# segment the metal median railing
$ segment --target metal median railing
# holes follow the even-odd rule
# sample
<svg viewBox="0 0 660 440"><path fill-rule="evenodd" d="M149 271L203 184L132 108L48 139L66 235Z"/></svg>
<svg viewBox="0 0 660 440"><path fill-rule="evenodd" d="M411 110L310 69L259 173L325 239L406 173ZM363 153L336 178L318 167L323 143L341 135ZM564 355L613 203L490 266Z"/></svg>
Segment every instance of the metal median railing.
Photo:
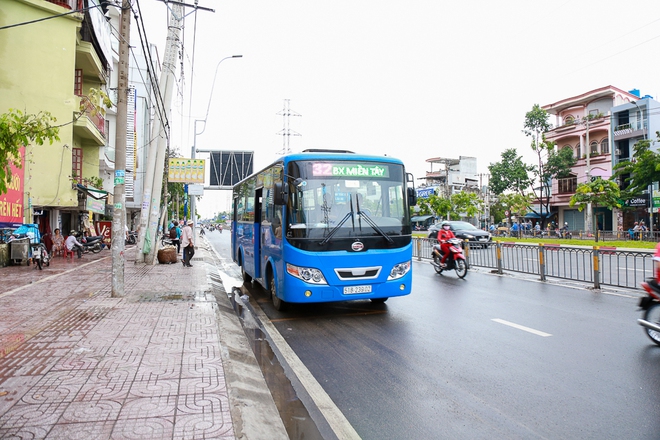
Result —
<svg viewBox="0 0 660 440"><path fill-rule="evenodd" d="M583 247L574 247L551 244L522 244L500 241L488 243L464 243L464 250L469 265L494 269L500 274L509 271L537 275L544 281L549 277L567 279L592 284L597 290L603 285L631 288L639 288L641 282L653 275L653 251L638 250L640 251L622 250L605 246ZM417 260L431 259L432 245L436 243L436 239L414 238L413 254Z"/></svg>

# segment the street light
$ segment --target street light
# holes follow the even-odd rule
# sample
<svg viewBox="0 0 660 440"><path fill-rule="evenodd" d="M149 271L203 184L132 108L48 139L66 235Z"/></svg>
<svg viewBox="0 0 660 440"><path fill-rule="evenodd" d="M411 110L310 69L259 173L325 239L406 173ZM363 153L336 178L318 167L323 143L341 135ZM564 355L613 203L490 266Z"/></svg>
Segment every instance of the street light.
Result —
<svg viewBox="0 0 660 440"><path fill-rule="evenodd" d="M194 120L194 139L191 154L191 159L196 159L196 142L197 136L203 134L205 130L207 118L210 110L211 101L219 67L222 62L228 59L235 58L242 58L242 55L234 55L223 58L217 63L216 67L213 81L209 96L209 99L205 116L203 120ZM189 197L190 201L190 217L193 221L193 228L197 227L196 226L195 209L195 196ZM199 133L197 130L197 122L203 122L204 124L203 128Z"/></svg>

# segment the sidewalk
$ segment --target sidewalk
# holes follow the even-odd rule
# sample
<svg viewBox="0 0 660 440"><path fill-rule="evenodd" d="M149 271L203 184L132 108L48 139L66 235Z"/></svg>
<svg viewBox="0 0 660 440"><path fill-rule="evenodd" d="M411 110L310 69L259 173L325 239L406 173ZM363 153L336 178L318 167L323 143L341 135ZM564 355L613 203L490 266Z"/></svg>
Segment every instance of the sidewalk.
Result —
<svg viewBox="0 0 660 440"><path fill-rule="evenodd" d="M124 298L111 298L112 260L110 251L84 255L82 259L55 257L42 272L32 266L12 266L0 269L0 438L81 439L275 439L288 437L242 328L222 288L208 277L215 271L216 256L202 239L190 269L178 264L148 266L134 263L134 247L126 250Z"/></svg>

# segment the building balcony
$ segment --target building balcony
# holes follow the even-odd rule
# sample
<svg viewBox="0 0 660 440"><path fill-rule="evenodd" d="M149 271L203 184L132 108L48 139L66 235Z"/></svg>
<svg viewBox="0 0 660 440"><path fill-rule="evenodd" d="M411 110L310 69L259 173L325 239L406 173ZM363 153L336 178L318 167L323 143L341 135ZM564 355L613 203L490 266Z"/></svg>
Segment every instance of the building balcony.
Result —
<svg viewBox="0 0 660 440"><path fill-rule="evenodd" d="M81 0L46 0L46 2L54 4L63 7L67 9L82 9L83 7L83 1Z"/></svg>
<svg viewBox="0 0 660 440"><path fill-rule="evenodd" d="M105 121L100 111L89 100L86 96L82 96L80 103L80 111L74 114L74 134L87 141L99 147L106 145Z"/></svg>

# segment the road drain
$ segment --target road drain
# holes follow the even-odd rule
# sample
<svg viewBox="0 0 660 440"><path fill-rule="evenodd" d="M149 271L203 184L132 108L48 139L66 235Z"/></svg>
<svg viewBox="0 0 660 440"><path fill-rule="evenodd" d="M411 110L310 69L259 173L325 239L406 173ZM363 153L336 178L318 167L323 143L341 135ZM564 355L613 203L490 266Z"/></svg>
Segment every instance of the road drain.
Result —
<svg viewBox="0 0 660 440"><path fill-rule="evenodd" d="M235 288L233 292L228 295L233 308L240 320L245 333L256 357L290 439L299 440L320 440L324 438L295 389L285 370L253 312L240 301L235 299L242 294L239 288Z"/></svg>

